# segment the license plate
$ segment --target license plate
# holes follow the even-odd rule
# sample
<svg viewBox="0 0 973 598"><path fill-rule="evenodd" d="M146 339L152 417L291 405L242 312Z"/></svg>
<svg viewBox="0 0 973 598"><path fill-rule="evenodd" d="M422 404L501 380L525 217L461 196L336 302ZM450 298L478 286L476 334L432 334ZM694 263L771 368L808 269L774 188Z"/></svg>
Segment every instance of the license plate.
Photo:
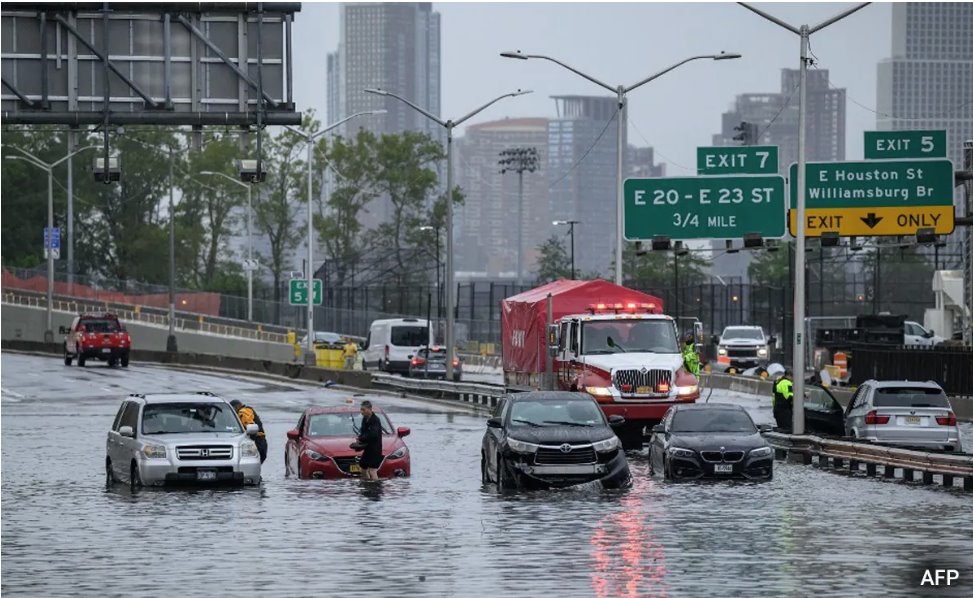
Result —
<svg viewBox="0 0 973 598"><path fill-rule="evenodd" d="M197 479L203 481L211 481L216 479L216 471L197 471Z"/></svg>
<svg viewBox="0 0 973 598"><path fill-rule="evenodd" d="M639 386L636 390L637 394L649 394L652 392L652 388L647 386Z"/></svg>
<svg viewBox="0 0 973 598"><path fill-rule="evenodd" d="M715 464L714 469L715 473L732 473L734 467L730 464Z"/></svg>
<svg viewBox="0 0 973 598"><path fill-rule="evenodd" d="M111 351L111 349L109 348L103 348L102 351L104 353L110 353Z"/></svg>
<svg viewBox="0 0 973 598"><path fill-rule="evenodd" d="M905 424L913 425L917 425L921 424L921 416L907 416L903 418Z"/></svg>
<svg viewBox="0 0 973 598"><path fill-rule="evenodd" d="M360 473L360 465L358 464L351 464L349 467L349 472L352 473Z"/></svg>

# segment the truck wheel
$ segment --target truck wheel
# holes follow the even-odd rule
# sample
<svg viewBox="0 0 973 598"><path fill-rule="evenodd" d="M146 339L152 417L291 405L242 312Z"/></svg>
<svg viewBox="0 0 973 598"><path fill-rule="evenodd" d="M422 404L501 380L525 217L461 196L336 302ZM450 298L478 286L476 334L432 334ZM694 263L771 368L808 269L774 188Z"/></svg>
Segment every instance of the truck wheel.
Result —
<svg viewBox="0 0 973 598"><path fill-rule="evenodd" d="M485 457L481 452L481 483L485 484L489 483L489 479Z"/></svg>
<svg viewBox="0 0 973 598"><path fill-rule="evenodd" d="M130 486L133 491L143 486L140 476L139 469L137 463L133 460L131 464L130 471Z"/></svg>
<svg viewBox="0 0 973 598"><path fill-rule="evenodd" d="M86 360L83 354L79 353L78 356L78 367L85 367L85 364Z"/></svg>
<svg viewBox="0 0 973 598"><path fill-rule="evenodd" d="M129 356L126 352L121 358L121 366L125 368L129 367Z"/></svg>
<svg viewBox="0 0 973 598"><path fill-rule="evenodd" d="M71 355L67 350L66 346L64 349L64 364L67 366L71 366L72 362L72 357Z"/></svg>
<svg viewBox="0 0 973 598"><path fill-rule="evenodd" d="M520 481L516 473L513 472L502 456L498 454L497 459L497 484L499 492L508 490L519 489L520 485Z"/></svg>
<svg viewBox="0 0 973 598"><path fill-rule="evenodd" d="M108 367L113 368L117 366L117 359L114 357L110 357L108 360Z"/></svg>
<svg viewBox="0 0 973 598"><path fill-rule="evenodd" d="M106 458L106 486L110 489L113 485L114 481L114 477L112 465L110 458Z"/></svg>

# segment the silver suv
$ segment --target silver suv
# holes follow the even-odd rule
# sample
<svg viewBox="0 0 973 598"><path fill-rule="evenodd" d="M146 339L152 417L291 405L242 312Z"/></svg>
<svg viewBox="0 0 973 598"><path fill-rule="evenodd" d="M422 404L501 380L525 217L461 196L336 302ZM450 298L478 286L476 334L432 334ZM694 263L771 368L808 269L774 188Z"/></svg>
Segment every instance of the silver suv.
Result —
<svg viewBox="0 0 973 598"><path fill-rule="evenodd" d="M936 382L888 381L868 380L858 387L849 404L845 420L846 435L873 442L900 446L962 452L962 444L956 416L944 391Z"/></svg>
<svg viewBox="0 0 973 598"><path fill-rule="evenodd" d="M106 474L108 483L125 480L134 487L145 485L160 486L169 483L212 482L257 485L261 479L261 463L256 445L248 436L257 432L257 426L251 423L245 431L234 409L223 399L209 393L177 394L130 395L120 406L107 440Z"/></svg>

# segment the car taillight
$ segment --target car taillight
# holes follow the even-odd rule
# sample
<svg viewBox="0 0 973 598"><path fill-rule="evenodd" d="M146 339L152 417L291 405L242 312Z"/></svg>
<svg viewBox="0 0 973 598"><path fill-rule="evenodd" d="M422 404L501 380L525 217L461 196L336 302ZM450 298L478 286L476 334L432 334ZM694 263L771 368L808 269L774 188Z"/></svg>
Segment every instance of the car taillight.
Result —
<svg viewBox="0 0 973 598"><path fill-rule="evenodd" d="M418 357L414 357L411 362L413 366L417 366L425 364L426 360L424 358Z"/></svg>
<svg viewBox="0 0 973 598"><path fill-rule="evenodd" d="M866 414L865 419L865 425L874 425L887 424L890 419L890 415L878 415L876 410L872 410Z"/></svg>
<svg viewBox="0 0 973 598"><path fill-rule="evenodd" d="M954 413L950 412L948 415L942 416L936 416L936 421L938 425L947 426L957 426L957 419Z"/></svg>
<svg viewBox="0 0 973 598"><path fill-rule="evenodd" d="M459 359L458 358L454 358L453 361L453 366L455 367L459 367L460 363Z"/></svg>
<svg viewBox="0 0 973 598"><path fill-rule="evenodd" d="M666 382L660 382L657 386L657 392L662 393L668 393L670 389L670 384Z"/></svg>

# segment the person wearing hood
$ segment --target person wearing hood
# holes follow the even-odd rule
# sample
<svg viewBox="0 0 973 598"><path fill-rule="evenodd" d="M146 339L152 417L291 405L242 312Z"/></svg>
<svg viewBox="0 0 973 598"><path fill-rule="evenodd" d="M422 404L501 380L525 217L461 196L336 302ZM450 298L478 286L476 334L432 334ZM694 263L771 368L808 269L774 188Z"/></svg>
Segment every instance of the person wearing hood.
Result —
<svg viewBox="0 0 973 598"><path fill-rule="evenodd" d="M245 404L237 399L233 399L230 404L236 412L245 428L250 424L256 424L260 430L252 437L259 451L261 463L266 460L268 452L268 445L263 425L261 420L253 408Z"/></svg>

